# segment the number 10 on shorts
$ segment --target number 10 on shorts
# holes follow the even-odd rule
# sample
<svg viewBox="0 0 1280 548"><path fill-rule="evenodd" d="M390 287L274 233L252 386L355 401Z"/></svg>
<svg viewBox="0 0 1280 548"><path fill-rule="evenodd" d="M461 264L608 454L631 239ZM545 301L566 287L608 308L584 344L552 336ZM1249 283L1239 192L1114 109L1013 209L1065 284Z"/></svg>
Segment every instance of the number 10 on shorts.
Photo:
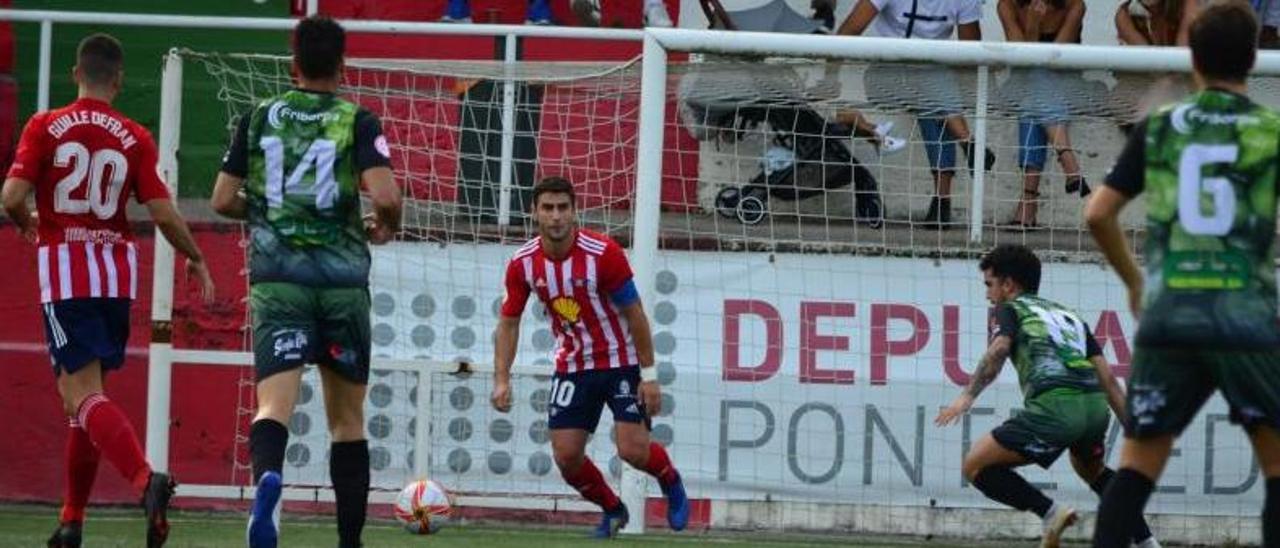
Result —
<svg viewBox="0 0 1280 548"><path fill-rule="evenodd" d="M550 394L550 404L559 407L567 407L572 401L575 390L575 386L573 382L567 379L553 378L552 386Z"/></svg>

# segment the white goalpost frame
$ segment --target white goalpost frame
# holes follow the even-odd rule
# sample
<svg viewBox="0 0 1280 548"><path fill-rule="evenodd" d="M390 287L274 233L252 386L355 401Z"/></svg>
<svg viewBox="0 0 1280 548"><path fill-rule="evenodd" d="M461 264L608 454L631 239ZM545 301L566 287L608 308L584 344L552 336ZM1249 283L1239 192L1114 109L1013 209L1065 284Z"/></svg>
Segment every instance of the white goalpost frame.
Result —
<svg viewBox="0 0 1280 548"><path fill-rule="evenodd" d="M1002 67L1159 72L1191 72L1190 50L1186 48L1128 47L936 40L910 40L874 37L847 37L665 28L648 28L644 40L640 107L639 146L637 157L636 234L657 237L657 227L650 229L641 221L651 213L656 217L659 209L657 190L661 185L668 87L667 52L868 61L941 64L976 69L976 95L973 131L976 151L986 149L991 67ZM802 503L782 504L782 508L771 508L754 501L713 501L713 522L758 524L751 514L769 513L768 525L784 529L794 524L786 518L775 518L787 508L817 513L834 522L842 518L880 523L869 530L895 530L891 523L903 520L903 508L895 508L897 512L858 503L843 511ZM1193 529L1208 531L1228 523L1224 529L1258 535L1256 515L1238 516L1169 516L1187 521ZM975 169L971 192L972 210L969 221L969 242L980 243L983 239L984 169ZM1252 74L1256 76L1280 76L1280 53L1260 51ZM906 521L933 522L932 508L909 508ZM985 533L966 522L946 533L960 536L981 535ZM636 255L656 252L657 243L637 240ZM641 279L642 296L652 287L652 279ZM1153 527L1161 524L1165 515L1148 515ZM974 512L1011 514L1008 510L969 509ZM1184 532L1189 538L1171 540L1202 542L1206 539Z"/></svg>
<svg viewBox="0 0 1280 548"><path fill-rule="evenodd" d="M668 51L847 59L866 61L936 63L976 68L978 77L974 124L975 149L982 151L988 138L986 111L991 67L1013 66L1080 70L1095 69L1188 72L1191 67L1189 52L1183 48L1153 48L885 39L668 29L629 30L497 25L458 25L381 21L341 21L350 33L506 36L506 67L503 88L501 190L502 222L508 222L513 138L515 38L524 37L643 41L643 52L631 260L642 299L652 299L660 225L660 195L663 166L665 111L668 98ZM0 20L40 24L37 108L48 109L53 24L80 24L289 31L296 24L294 19L183 16L17 10L0 10ZM151 342L148 381L147 454L158 469L168 468L169 387L172 363L245 367L253 362L251 353L176 349L163 337ZM175 193L178 183L177 152L181 114L182 58L171 51L164 62L159 139L161 165ZM171 318L174 274L172 249L157 232L153 292L153 333L164 330ZM502 508L587 511L596 508L585 501L527 497L461 497L460 504ZM624 466L621 496L636 511L626 532L643 532L644 475ZM181 496L245 499L252 496L252 487L185 485L178 489ZM375 368L425 373L454 371L454 363L375 359ZM983 173L977 169L973 182L969 237L974 243L982 240ZM1261 52L1254 73L1266 76L1280 76L1280 53ZM416 423L418 466L425 466L430 448L427 420ZM284 496L291 500L333 500L329 489L287 489ZM750 501L740 506L713 500L726 514L750 511ZM420 374L418 394L430 394L431 374ZM423 417L429 410L428 397L419 397L416 411ZM492 364L473 365L473 372L492 372ZM390 502L387 493L374 493L373 502ZM545 371L517 367L520 374Z"/></svg>
<svg viewBox="0 0 1280 548"><path fill-rule="evenodd" d="M149 345L146 453L157 470L168 470L171 377L173 363L246 367L252 365L252 353L240 352L174 349L170 338L174 277L174 248L156 231L152 305L153 340ZM626 41L637 42L645 36L641 30L475 24L465 25L389 21L341 20L347 32L389 34L501 36L505 38L499 197L499 224L508 226L511 214L509 204L513 174L515 87L514 78L518 38L526 37ZM291 31L297 21L284 18L211 17L0 9L0 20L39 23L41 29L38 56L37 110L48 110L53 24L78 24ZM178 189L178 152L181 120L183 61L176 48L164 57L158 149L161 165L174 196ZM510 496L459 496L456 502L465 506L525 510L596 512L596 506L583 500ZM631 507L642 509L633 516L623 532L644 533L645 474L624 465L620 495ZM455 371L456 363L374 359L374 369L418 372L418 394L430 394L433 375L427 372L445 373ZM178 487L178 496L245 499L253 497L253 487L240 486L183 484ZM415 474L425 478L430 457L429 420L415 422ZM333 501L330 488L287 488L283 495L286 500ZM638 279L653 283L653 252L641 253L633 246L632 267ZM371 503L394 503L395 493L372 492ZM656 250L657 207L650 225L655 234L647 238L636 234L635 241L650 241ZM426 417L429 412L430 398L417 398L417 415ZM493 364L471 364L472 372L493 373ZM517 366L513 372L523 374L546 373L537 368ZM308 13L316 13L316 0L308 0ZM652 191L656 206L657 189Z"/></svg>
<svg viewBox="0 0 1280 548"><path fill-rule="evenodd" d="M152 339L149 346L148 401L146 423L146 449L148 461L158 470L169 471L169 423L173 350L171 336L175 249L157 230L154 245L152 308ZM160 123L158 149L160 167L173 196L177 196L179 179L177 152L180 140L183 63L176 50L171 50L164 58L161 85Z"/></svg>

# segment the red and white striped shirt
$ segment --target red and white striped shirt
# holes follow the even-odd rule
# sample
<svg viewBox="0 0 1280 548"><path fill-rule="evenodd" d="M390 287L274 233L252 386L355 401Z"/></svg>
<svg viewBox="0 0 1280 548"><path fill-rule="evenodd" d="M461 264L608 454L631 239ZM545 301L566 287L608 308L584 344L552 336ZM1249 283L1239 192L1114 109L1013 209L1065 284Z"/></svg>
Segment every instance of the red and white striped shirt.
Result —
<svg viewBox="0 0 1280 548"><path fill-rule="evenodd" d="M626 319L621 316L613 298L614 293L631 281L632 272L622 248L610 238L599 233L578 229L569 255L556 261L544 253L540 237L530 240L518 250L508 264L505 279L506 294L502 306L502 316L518 317L522 314L529 295L534 292L545 306L559 345L554 355L556 371L562 373L633 366L638 365L637 354Z"/></svg>
<svg viewBox="0 0 1280 548"><path fill-rule="evenodd" d="M112 109L108 103L84 97L64 107L32 116L24 129L8 178L24 179L34 185L39 221L38 268L42 303L79 298L136 298L138 281L138 255L125 211L125 200L132 195L140 203L170 196L159 169L156 145L145 128Z"/></svg>

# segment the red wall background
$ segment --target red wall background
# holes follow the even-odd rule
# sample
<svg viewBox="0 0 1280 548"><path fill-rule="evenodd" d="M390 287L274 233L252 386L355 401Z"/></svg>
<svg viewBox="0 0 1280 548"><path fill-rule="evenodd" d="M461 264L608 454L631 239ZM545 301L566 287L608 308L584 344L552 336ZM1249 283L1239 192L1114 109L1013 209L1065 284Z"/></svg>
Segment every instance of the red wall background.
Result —
<svg viewBox="0 0 1280 548"><path fill-rule="evenodd" d="M14 66L14 40L11 23L0 22L0 174L7 170L16 140L17 122L17 86L12 74ZM10 0L0 0L0 8L6 8L10 6Z"/></svg>
<svg viewBox="0 0 1280 548"><path fill-rule="evenodd" d="M0 462L6 463L0 477L0 500L58 501L63 483L62 451L66 429L47 355L37 299L35 250L5 230L0 239L0 254L8 265L0 291L0 413L0 439L22 441L0 444ZM178 478L187 483L228 483L233 459L239 367L174 365L171 436L171 466ZM178 347L239 350L244 312L245 281L239 273L244 262L237 229L197 225L195 233L213 268L220 295L212 306L198 303L181 273L175 284L175 342ZM128 361L123 369L108 376L106 395L124 407L140 437L145 437L147 353L149 338L153 244L150 228L139 228L140 264L139 299L134 303ZM135 502L128 485L103 461L92 500L102 502Z"/></svg>

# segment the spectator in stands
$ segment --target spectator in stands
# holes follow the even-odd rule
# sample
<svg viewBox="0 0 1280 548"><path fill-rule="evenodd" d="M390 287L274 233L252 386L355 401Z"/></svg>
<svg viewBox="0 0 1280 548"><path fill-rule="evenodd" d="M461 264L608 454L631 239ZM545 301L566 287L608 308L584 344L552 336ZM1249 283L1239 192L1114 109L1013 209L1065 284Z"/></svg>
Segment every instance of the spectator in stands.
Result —
<svg viewBox="0 0 1280 548"><path fill-rule="evenodd" d="M1190 9L1192 14L1198 7L1198 0L1124 0L1116 10L1115 21L1119 41L1122 45L1187 46L1187 30L1189 26L1189 18L1183 17Z"/></svg>
<svg viewBox="0 0 1280 548"><path fill-rule="evenodd" d="M1039 201L1039 186L1049 146L1053 148L1066 179L1066 192L1087 195L1090 190L1082 175L1077 155L1071 147L1067 123L1069 116L1062 94L1063 87L1070 84L1064 75L1045 69L1017 70L1005 89L1012 89L1019 97L1017 103L1022 109L1019 125L1018 165L1024 173L1022 194L1012 220L1006 226L1023 229L1036 227ZM1084 0L1000 0L997 9L1008 42L1079 43L1085 8Z"/></svg>
<svg viewBox="0 0 1280 548"><path fill-rule="evenodd" d="M855 138L864 138L871 142L881 154L895 153L905 148L908 143L905 139L895 137L890 134L895 124L891 121L879 123L874 123L861 112L854 109L841 109L836 112L836 122L851 129Z"/></svg>
<svg viewBox="0 0 1280 548"><path fill-rule="evenodd" d="M869 89L878 86L887 90L887 95L901 102L903 91L917 90L929 107L916 113L935 185L935 192L921 226L938 229L951 228L951 211L950 190L954 174L955 152L954 144L958 142L964 146L971 170L974 163L974 146L969 128L961 113L965 104L955 76L949 68L934 68L915 70L894 67L878 74L870 71L867 77ZM980 40L981 0L860 0L838 30L840 35L862 35L869 28L875 36L923 39L950 39L953 33L961 40ZM984 169L991 169L995 161L994 154L987 148L984 159Z"/></svg>
<svg viewBox="0 0 1280 548"><path fill-rule="evenodd" d="M829 34L834 31L835 19L835 0L811 0L810 8L813 12L812 19L818 22L820 30L823 34Z"/></svg>
<svg viewBox="0 0 1280 548"><path fill-rule="evenodd" d="M672 27L673 23L662 0L644 0L644 18L646 26L665 27ZM571 6L582 25L589 26L600 26L599 16L600 12L599 0L573 0ZM537 25L554 25L548 0L529 0L526 15L526 24ZM458 23L472 23L471 11L468 0L449 0L445 13L439 22Z"/></svg>
<svg viewBox="0 0 1280 548"><path fill-rule="evenodd" d="M1123 0L1117 9L1115 20L1119 42L1123 45L1156 46L1187 46L1191 15L1199 9L1201 0ZM1127 134L1137 120L1144 117L1160 105L1177 100L1191 91L1192 83L1186 75L1174 73L1157 78L1154 82L1142 84L1145 88L1138 90L1126 89L1123 85L1117 89L1117 93L1130 94L1136 93L1140 96L1134 112L1135 118L1122 121L1119 128Z"/></svg>
<svg viewBox="0 0 1280 548"><path fill-rule="evenodd" d="M644 0L643 14L645 26L660 27L672 27L673 24L663 0ZM600 26L600 0L573 0L571 6L581 25L586 26Z"/></svg>
<svg viewBox="0 0 1280 548"><path fill-rule="evenodd" d="M1280 0L1251 0L1253 5L1258 14L1261 26L1259 44L1259 49L1280 49L1280 34L1278 30L1280 26Z"/></svg>
<svg viewBox="0 0 1280 548"><path fill-rule="evenodd" d="M906 139L891 135L894 125L894 121L874 122L859 110L851 108L838 108L834 114L835 122L849 129L854 139L865 139L871 143L880 154L892 154L905 149L908 143ZM838 99L841 95L843 87L839 77L839 65L834 63L826 63L821 81L817 85L806 90L806 95L812 100L827 100ZM829 8L831 0L813 0L814 14L812 18L820 27L814 33L829 34L830 30L824 30L822 11L824 5ZM830 24L834 26L834 18Z"/></svg>
<svg viewBox="0 0 1280 548"><path fill-rule="evenodd" d="M528 0L526 15L526 24L533 25L554 25L548 0ZM468 0L448 0L446 11L439 21L446 23L472 23L471 9Z"/></svg>

